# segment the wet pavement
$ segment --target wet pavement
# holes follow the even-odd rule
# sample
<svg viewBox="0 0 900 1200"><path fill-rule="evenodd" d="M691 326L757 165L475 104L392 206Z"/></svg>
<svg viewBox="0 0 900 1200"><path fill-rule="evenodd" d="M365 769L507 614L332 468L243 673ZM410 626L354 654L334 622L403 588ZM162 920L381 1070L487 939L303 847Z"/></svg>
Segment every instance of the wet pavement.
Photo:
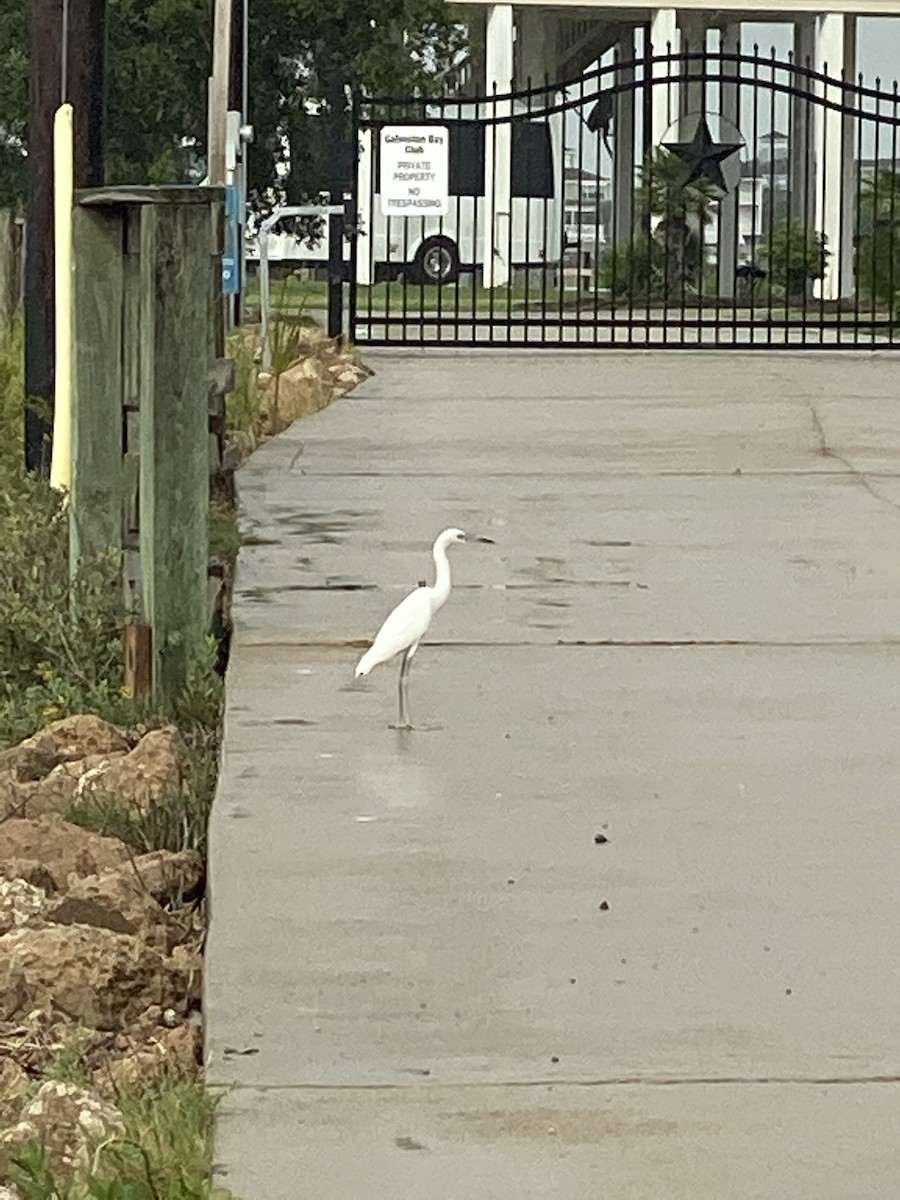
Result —
<svg viewBox="0 0 900 1200"><path fill-rule="evenodd" d="M241 553L223 768L211 831L212 922L205 989L209 1078L236 1086L221 1108L216 1151L219 1179L244 1200L597 1200L600 1195L655 1200L859 1200L893 1195L900 1169L895 1113L900 1102L896 800L900 651L900 418L893 361L885 354L370 354L377 374L356 392L262 448L241 473L247 547ZM388 609L427 572L430 540L451 523L493 537L497 545L454 547L455 590L411 667L412 717L437 729L395 733L396 669L392 664L357 684L352 667Z"/></svg>

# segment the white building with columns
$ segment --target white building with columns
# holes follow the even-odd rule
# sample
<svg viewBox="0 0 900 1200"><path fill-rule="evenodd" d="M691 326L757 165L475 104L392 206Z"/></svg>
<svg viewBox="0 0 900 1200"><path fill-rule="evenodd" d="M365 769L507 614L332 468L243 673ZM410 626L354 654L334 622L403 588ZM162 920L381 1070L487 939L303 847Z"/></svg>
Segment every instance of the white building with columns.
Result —
<svg viewBox="0 0 900 1200"><path fill-rule="evenodd" d="M826 12L807 0L756 0L751 10L734 0L693 3L690 9L660 8L648 3L615 4L609 0L554 0L520 0L515 4L486 3L482 0L454 0L472 32L471 86L487 95L507 93L538 82L570 83L612 50L623 64L636 59L636 38L644 55L704 50L714 42L720 49L740 47L742 23L776 22L790 26L794 63L829 77L834 83L806 78L804 86L826 102L843 100L840 78L855 82L857 70L856 27L857 17L897 17L897 9L883 0L835 0ZM791 139L795 188L809 198L809 224L825 237L830 254L825 275L816 289L827 300L853 293L853 238L848 235L854 192L855 157L853 120L828 115L828 103L794 106ZM633 149L634 92L623 92L616 101L617 142L612 192L621 225L631 220L636 173ZM670 83L652 88L650 144L659 146L673 113L697 108L689 94L694 83ZM721 87L720 116L740 126L736 88ZM724 205L718 227L721 246L734 240L737 204L730 216ZM493 198L497 221L503 222L503 188ZM653 70L670 72L659 64Z"/></svg>

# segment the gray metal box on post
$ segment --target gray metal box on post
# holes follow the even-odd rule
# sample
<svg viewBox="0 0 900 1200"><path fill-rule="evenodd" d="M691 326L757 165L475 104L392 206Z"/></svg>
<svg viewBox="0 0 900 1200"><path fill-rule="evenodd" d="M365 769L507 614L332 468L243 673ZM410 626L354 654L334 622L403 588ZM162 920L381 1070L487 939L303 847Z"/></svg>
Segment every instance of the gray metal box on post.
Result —
<svg viewBox="0 0 900 1200"><path fill-rule="evenodd" d="M129 555L135 589L133 618L151 627L153 700L166 703L183 689L192 660L201 650L208 627L209 383L220 314L224 192L221 188L176 186L90 189L77 193L74 221L75 285L75 366L71 542L73 571L91 554L113 548Z"/></svg>

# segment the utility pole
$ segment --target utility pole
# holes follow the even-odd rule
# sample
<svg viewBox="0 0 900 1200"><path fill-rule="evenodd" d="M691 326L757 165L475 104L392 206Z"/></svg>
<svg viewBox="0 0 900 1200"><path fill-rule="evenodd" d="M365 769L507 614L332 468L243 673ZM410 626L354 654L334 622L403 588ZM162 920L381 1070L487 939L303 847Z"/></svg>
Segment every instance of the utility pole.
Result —
<svg viewBox="0 0 900 1200"><path fill-rule="evenodd" d="M245 58L246 54L245 35L247 16L248 0L231 0L231 17L229 59L228 106L229 111L237 111L241 113L242 123L247 122L245 86Z"/></svg>
<svg viewBox="0 0 900 1200"><path fill-rule="evenodd" d="M74 107L74 166L76 187L98 186L103 183L105 96L106 0L29 0L31 57L28 126L28 193L26 227L25 300L25 398L49 411L54 393L55 328L54 315L53 194L53 124L56 111L65 100ZM45 413L35 411L29 402L25 415L25 460L27 469L46 474L49 470L49 422Z"/></svg>
<svg viewBox="0 0 900 1200"><path fill-rule="evenodd" d="M235 265L238 281L238 289L231 297L232 307L230 317L233 325L241 325L243 318L243 296L245 285L245 229L247 182L247 157L243 134L248 122L247 103L247 66L248 50L247 43L249 8L249 0L232 0L230 54L228 90L228 110L230 114L239 113L239 147L235 147L236 159L232 182L237 185L239 201L238 208L238 240Z"/></svg>
<svg viewBox="0 0 900 1200"><path fill-rule="evenodd" d="M207 160L208 181L212 185L224 185L226 178L226 129L231 73L232 48L233 8L232 0L214 0L213 52L212 71L209 92Z"/></svg>

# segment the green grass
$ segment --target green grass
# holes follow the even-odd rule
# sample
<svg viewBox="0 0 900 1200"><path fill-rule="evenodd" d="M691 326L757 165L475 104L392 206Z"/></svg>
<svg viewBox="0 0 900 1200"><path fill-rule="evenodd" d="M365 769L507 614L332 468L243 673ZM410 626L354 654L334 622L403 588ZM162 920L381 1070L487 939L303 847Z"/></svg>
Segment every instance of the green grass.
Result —
<svg viewBox="0 0 900 1200"><path fill-rule="evenodd" d="M205 855L207 846L207 828L215 790L217 771L216 753L210 746L200 751L190 749L186 777L180 788L162 796L152 805L146 806L126 804L116 797L100 793L83 795L70 802L64 813L65 819L73 824L105 836L115 837L140 854L162 849L175 851L195 850Z"/></svg>
<svg viewBox="0 0 900 1200"><path fill-rule="evenodd" d="M209 553L211 558L232 558L238 554L241 544L241 537L236 513L230 507L219 504L211 504L209 512L208 525Z"/></svg>
<svg viewBox="0 0 900 1200"><path fill-rule="evenodd" d="M448 319L465 321L466 315L522 315L530 311L553 313L596 303L599 311L628 309L628 295L621 295L612 303L605 287L566 288L564 292L548 275L545 291L539 284L527 288L520 284L488 291L463 280L458 287L422 286L399 281L358 288L358 312L362 315L408 315L412 321L420 314L445 314ZM856 324L864 334L868 322L890 318L889 306L878 303L873 318L871 298L861 298L858 322L852 312L834 312L811 298L805 309L793 303L786 308L783 294L773 291L771 303L772 319L807 320L812 324ZM322 309L327 304L328 286L326 282L289 276L272 284L272 311L283 318L312 309ZM715 275L713 271L702 304L688 293L684 306L692 311L700 306L710 312L717 305L724 322L732 310L756 310L761 321L770 308L767 287L763 284L732 301L715 297ZM632 300L635 319L639 319L641 312L668 307L674 319L682 300L678 291L666 302L660 295L650 298L636 291ZM250 317L258 316L259 294L255 279L246 293Z"/></svg>
<svg viewBox="0 0 900 1200"><path fill-rule="evenodd" d="M90 1076L85 1063L85 1053L95 1036L94 1031L80 1027L76 1027L67 1031L65 1039L56 1051L43 1071L40 1082L53 1080L85 1088L89 1086ZM39 1084L34 1084L35 1091Z"/></svg>
<svg viewBox="0 0 900 1200"><path fill-rule="evenodd" d="M24 394L24 337L22 320L18 318L6 329L0 328L0 487L4 480L21 472L22 468L24 436L24 420L22 398Z"/></svg>
<svg viewBox="0 0 900 1200"><path fill-rule="evenodd" d="M124 695L122 628L126 617L122 597L120 555L113 553L86 563L74 583L70 578L68 520L64 499L45 480L26 474L23 464L24 389L22 327L18 321L0 332L0 746L21 740L51 720L76 713L94 713L120 726L170 719L215 730L220 718L221 689L217 687L209 659L197 663L187 691L168 712L156 712ZM210 520L211 554L231 555L240 541L234 515L214 507Z"/></svg>
<svg viewBox="0 0 900 1200"><path fill-rule="evenodd" d="M25 1200L226 1200L227 1194L210 1184L212 1131L217 1099L199 1081L170 1074L150 1086L120 1088L115 1101L121 1111L125 1128L125 1135L92 1148L91 1168L86 1179L54 1172L42 1147L29 1144L17 1157L10 1178Z"/></svg>
<svg viewBox="0 0 900 1200"><path fill-rule="evenodd" d="M504 312L509 307L520 308L540 301L542 294L540 286L528 288L518 284L491 290L472 286L471 281L464 278L457 285L436 286L407 283L402 279L393 282L357 287L358 311L401 313L405 310L438 312L441 308L462 314L488 311ZM284 280L274 281L270 289L272 310L286 313L325 308L328 298L328 285L326 281L300 279L295 276L287 276ZM251 317L259 312L259 293L258 280L250 281L246 294L246 301ZM547 295L551 302L557 291L548 282Z"/></svg>

